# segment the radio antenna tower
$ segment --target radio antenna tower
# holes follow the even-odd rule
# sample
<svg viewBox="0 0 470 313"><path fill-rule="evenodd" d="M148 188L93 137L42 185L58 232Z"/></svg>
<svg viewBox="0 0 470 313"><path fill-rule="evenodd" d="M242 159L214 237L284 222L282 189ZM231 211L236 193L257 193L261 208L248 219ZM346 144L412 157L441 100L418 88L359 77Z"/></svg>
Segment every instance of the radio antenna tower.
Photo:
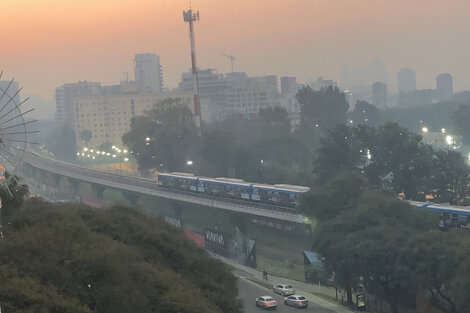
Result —
<svg viewBox="0 0 470 313"><path fill-rule="evenodd" d="M193 77L194 106L194 116L196 124L199 130L199 135L201 135L202 118L201 113L200 101L199 96L199 86L197 69L196 52L195 44L194 27L194 22L199 20L199 11L193 12L192 7L187 11L183 11L183 17L185 22L189 23L190 42L191 52L192 71Z"/></svg>

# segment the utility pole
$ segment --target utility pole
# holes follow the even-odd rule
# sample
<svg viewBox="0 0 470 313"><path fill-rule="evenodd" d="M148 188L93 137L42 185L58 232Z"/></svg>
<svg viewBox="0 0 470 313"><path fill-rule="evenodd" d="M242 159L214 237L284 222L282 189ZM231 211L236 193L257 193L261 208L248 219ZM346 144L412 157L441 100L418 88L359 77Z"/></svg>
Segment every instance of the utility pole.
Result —
<svg viewBox="0 0 470 313"><path fill-rule="evenodd" d="M196 53L195 41L194 30L194 22L199 20L199 11L193 12L192 7L187 11L183 11L183 17L185 22L189 23L190 42L191 52L191 57L193 80L194 104L194 116L196 124L199 130L199 135L201 135L202 120L200 104L199 93L199 88L197 68Z"/></svg>
<svg viewBox="0 0 470 313"><path fill-rule="evenodd" d="M231 63L231 69L232 77L233 79L234 67L234 63L235 57L233 55L229 55L224 53L221 53L221 55L226 57L230 59Z"/></svg>

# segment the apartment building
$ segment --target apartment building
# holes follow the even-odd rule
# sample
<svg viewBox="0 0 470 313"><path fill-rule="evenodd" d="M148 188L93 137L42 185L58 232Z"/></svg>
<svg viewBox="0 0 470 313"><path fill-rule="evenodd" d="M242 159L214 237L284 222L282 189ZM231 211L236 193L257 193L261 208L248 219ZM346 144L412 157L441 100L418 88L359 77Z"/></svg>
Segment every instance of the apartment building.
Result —
<svg viewBox="0 0 470 313"><path fill-rule="evenodd" d="M192 93L177 91L179 92L136 93L114 94L112 93L93 96L75 97L73 101L74 109L74 128L77 139L77 148L80 150L85 144L80 138L80 133L84 130L90 130L92 134L92 138L88 144L89 147L97 147L103 143L109 142L117 146L122 146L122 136L130 130L130 125L132 117L146 114L145 111L152 109L155 105L162 104L162 100L173 98L180 98L182 104L188 106L193 112L194 106L194 99Z"/></svg>

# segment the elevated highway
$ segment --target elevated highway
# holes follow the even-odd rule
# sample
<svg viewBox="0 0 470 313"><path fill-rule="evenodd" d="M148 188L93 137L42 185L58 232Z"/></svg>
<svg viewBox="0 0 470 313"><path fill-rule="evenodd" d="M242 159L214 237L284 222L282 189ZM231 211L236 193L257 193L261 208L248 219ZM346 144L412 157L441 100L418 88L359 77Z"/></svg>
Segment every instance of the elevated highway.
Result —
<svg viewBox="0 0 470 313"><path fill-rule="evenodd" d="M147 195L186 202L209 207L257 216L296 223L304 224L308 224L311 222L302 215L297 213L294 209L290 208L238 200L229 199L190 192L178 191L160 187L155 180L108 172L67 163L38 155L34 153L26 153L24 156L24 161L31 166L54 174L71 178L81 181L132 192Z"/></svg>

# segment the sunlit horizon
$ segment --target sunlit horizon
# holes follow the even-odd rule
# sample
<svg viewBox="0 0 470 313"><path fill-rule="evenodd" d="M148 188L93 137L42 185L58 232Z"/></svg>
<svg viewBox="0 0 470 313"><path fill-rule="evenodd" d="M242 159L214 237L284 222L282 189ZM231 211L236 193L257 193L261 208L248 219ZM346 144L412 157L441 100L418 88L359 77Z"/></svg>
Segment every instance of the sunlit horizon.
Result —
<svg viewBox="0 0 470 313"><path fill-rule="evenodd" d="M357 1L339 0L334 2L299 0L277 3L265 0L249 1L229 1L201 0L192 2L192 7L200 11L201 19L196 26L196 40L199 68L214 68L223 73L230 71L230 61L220 55L222 51L236 56L235 70L257 75L297 76L300 82L312 77L323 77L341 82L341 69L344 65L357 66L369 64L376 58L382 58L386 64L390 89L395 90L397 70L404 67L416 69L418 88L433 88L435 76L443 71L453 74L456 91L470 89L470 80L467 67L463 66L470 51L470 44L465 36L470 23L465 15L470 10L470 3L458 0L444 3L440 1ZM182 73L190 67L188 34L187 25L183 22L181 12L189 6L189 1L105 0L46 1L10 0L0 3L0 15L6 24L0 31L4 43L1 56L4 61L2 68L9 77L13 76L24 88L26 94L36 94L51 100L55 88L64 83L85 80L111 84L118 83L127 71L133 79L133 58L136 53L149 52L161 55L165 87L176 87Z"/></svg>

